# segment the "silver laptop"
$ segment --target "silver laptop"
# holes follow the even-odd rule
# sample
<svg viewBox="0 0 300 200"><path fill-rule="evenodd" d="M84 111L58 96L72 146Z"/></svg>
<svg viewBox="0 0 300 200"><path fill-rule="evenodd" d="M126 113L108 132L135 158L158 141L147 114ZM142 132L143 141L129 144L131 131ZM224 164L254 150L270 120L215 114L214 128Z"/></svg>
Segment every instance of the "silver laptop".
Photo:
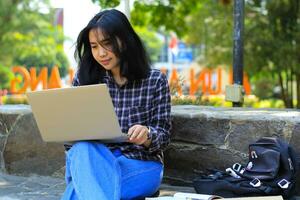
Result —
<svg viewBox="0 0 300 200"><path fill-rule="evenodd" d="M52 89L32 92L27 92L26 94L34 116L35 118L43 140L47 142L63 142L83 140L101 140L104 142L122 142L127 141L127 134L122 133L112 102L107 86L104 84L93 85L67 88Z"/></svg>

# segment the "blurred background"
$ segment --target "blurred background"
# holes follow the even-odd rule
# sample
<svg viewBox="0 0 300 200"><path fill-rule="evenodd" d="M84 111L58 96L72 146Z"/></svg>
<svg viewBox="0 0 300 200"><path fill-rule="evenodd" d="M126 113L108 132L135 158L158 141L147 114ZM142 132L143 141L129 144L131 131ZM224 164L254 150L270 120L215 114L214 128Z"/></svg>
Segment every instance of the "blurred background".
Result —
<svg viewBox="0 0 300 200"><path fill-rule="evenodd" d="M151 58L153 67L159 69L167 74L171 88L173 104L188 104L222 106L231 106L230 102L225 101L225 86L232 83L233 47L233 0L83 0L0 0L0 104L27 104L25 91L62 87L69 87L77 66L74 56L75 43L78 33L100 9L115 8L125 13L144 43ZM245 0L244 61L244 107L267 108L300 108L300 0Z"/></svg>

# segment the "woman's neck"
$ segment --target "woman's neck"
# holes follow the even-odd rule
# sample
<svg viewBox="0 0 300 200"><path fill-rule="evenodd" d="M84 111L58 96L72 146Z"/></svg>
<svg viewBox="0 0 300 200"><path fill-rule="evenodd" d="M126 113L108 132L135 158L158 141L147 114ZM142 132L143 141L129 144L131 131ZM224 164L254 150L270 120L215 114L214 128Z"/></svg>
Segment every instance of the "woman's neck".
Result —
<svg viewBox="0 0 300 200"><path fill-rule="evenodd" d="M124 85L127 81L127 78L122 76L121 76L120 72L120 68L118 67L113 69L112 68L111 72L114 79L116 83L120 86Z"/></svg>

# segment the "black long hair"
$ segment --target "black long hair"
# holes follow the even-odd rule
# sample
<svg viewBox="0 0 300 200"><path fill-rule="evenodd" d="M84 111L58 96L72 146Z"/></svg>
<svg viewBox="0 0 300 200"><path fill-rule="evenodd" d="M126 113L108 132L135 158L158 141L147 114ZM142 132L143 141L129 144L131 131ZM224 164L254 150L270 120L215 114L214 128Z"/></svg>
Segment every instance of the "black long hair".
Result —
<svg viewBox="0 0 300 200"><path fill-rule="evenodd" d="M147 54L139 36L136 34L126 16L121 12L114 9L106 10L100 12L93 17L88 24L80 33L77 39L75 58L78 63L78 70L77 74L80 84L83 85L95 84L100 83L105 73L105 69L93 58L89 40L89 34L90 30L95 29L101 30L105 37L109 39L112 45L112 51L120 60L120 75L127 78L130 81L142 79L146 77L150 69L150 62L149 57ZM118 44L118 39L121 43L121 45Z"/></svg>

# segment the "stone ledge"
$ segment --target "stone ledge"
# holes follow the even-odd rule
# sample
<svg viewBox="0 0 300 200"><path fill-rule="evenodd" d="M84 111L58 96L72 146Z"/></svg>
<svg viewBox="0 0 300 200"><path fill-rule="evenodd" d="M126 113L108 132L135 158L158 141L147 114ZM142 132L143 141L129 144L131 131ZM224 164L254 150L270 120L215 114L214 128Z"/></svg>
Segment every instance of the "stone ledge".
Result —
<svg viewBox="0 0 300 200"><path fill-rule="evenodd" d="M27 176L32 174L47 175L54 175L63 169L64 163L64 149L62 144L56 143L47 143L43 142L31 111L30 106L24 105L18 105L14 106L0 106L0 155L1 170L13 174L23 175Z"/></svg>
<svg viewBox="0 0 300 200"><path fill-rule="evenodd" d="M248 158L248 145L263 136L275 136L282 137L294 147L300 153L300 110L255 109L245 108L219 108L203 106L172 106L172 122L173 126L171 143L165 152L165 181L177 185L190 185L192 180L199 172L203 172L208 168L224 169L237 162L245 164ZM64 169L64 152L62 144L54 143L44 143L41 138L31 111L30 106L23 105L19 106L0 106L0 165L2 170L12 174L19 174L27 176L31 174L36 174L62 177Z"/></svg>
<svg viewBox="0 0 300 200"><path fill-rule="evenodd" d="M178 185L191 185L193 178L210 168L224 170L236 163L246 164L248 160L248 145L263 136L274 136L281 137L292 145L297 152L300 152L300 110L259 109L241 108L220 108L201 106L173 106L172 109L173 126L171 143L165 152L165 180L170 183ZM299 185L297 191L300 191Z"/></svg>
<svg viewBox="0 0 300 200"><path fill-rule="evenodd" d="M179 115L184 117L193 118L205 117L208 118L226 119L247 120L245 119L252 120L285 120L295 122L300 122L300 111L295 109L263 109L243 108L233 107L235 108L227 107L219 107L205 106L183 105L177 106L172 106L172 115L176 116Z"/></svg>

